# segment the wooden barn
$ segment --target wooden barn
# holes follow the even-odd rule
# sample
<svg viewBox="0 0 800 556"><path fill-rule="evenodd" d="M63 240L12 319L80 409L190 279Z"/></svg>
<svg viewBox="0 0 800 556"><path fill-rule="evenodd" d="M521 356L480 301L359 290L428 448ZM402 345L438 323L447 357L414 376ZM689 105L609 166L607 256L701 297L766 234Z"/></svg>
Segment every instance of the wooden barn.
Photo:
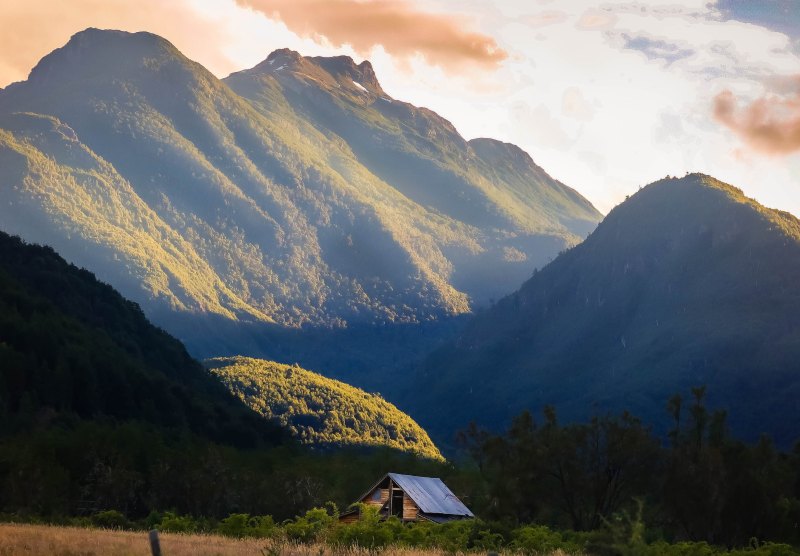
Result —
<svg viewBox="0 0 800 556"><path fill-rule="evenodd" d="M475 518L472 513L439 478L424 477L392 473L388 473L355 502L379 507L379 513L384 519L390 516L395 516L406 522L425 520L440 523L449 521ZM356 508L340 515L340 522L347 523L358 521L360 511Z"/></svg>

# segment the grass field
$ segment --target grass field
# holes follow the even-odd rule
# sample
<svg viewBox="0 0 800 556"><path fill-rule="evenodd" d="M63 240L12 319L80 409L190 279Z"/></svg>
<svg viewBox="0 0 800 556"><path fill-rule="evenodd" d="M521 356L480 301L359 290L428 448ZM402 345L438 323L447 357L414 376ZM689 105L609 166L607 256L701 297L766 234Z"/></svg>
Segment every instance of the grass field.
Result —
<svg viewBox="0 0 800 556"><path fill-rule="evenodd" d="M122 531L34 525L0 524L0 556L151 556L147 533ZM241 555L276 556L374 556L375 552L362 549L334 549L321 545L295 545L265 540L239 540L220 536L206 535L161 533L160 537L163 556L228 556ZM380 554L388 556L444 556L446 552L396 548L380 549ZM551 556L559 556L557 551Z"/></svg>

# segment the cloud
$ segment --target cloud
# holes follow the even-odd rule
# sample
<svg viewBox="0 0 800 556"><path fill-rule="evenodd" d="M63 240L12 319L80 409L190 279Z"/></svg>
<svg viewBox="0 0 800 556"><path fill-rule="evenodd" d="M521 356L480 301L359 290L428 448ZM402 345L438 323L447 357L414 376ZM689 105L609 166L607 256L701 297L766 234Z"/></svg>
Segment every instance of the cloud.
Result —
<svg viewBox="0 0 800 556"><path fill-rule="evenodd" d="M580 121L589 121L594 117L595 109L585 98L582 91L576 87L570 87L565 90L562 97L562 114Z"/></svg>
<svg viewBox="0 0 800 556"><path fill-rule="evenodd" d="M261 12L270 18L280 20L291 30L300 36L328 42L337 47L348 45L361 55L368 55L372 49L379 46L392 56L409 59L420 55L429 63L450 71L458 71L472 65L494 70L508 56L490 36L467 30L464 18L421 11L407 0L237 0L238 4Z"/></svg>
<svg viewBox="0 0 800 556"><path fill-rule="evenodd" d="M800 93L788 98L772 95L765 96L740 109L735 95L727 89L714 98L713 114L715 119L733 131L747 144L755 150L769 155L786 155L800 150Z"/></svg>
<svg viewBox="0 0 800 556"><path fill-rule="evenodd" d="M633 36L626 33L622 33L622 38L624 41L624 48L629 49L636 50L643 53L648 59L655 60L661 59L670 64L687 57L692 56L695 52L693 49L684 47L675 43L644 35L639 35Z"/></svg>
<svg viewBox="0 0 800 556"><path fill-rule="evenodd" d="M517 101L511 107L509 113L509 120L512 124L512 132L517 135L517 140L528 140L540 148L547 148L561 150L565 150L574 145L576 138L571 136L563 126L561 121L544 104L540 104L533 108L524 101Z"/></svg>
<svg viewBox="0 0 800 556"><path fill-rule="evenodd" d="M552 11L544 11L534 15L523 16L520 21L532 28L538 28L556 24L562 23L568 19L568 14L564 12L551 10Z"/></svg>
<svg viewBox="0 0 800 556"><path fill-rule="evenodd" d="M595 9L588 9L581 16L576 25L578 29L585 30L604 30L612 28L617 21L617 16L606 11L602 11Z"/></svg>

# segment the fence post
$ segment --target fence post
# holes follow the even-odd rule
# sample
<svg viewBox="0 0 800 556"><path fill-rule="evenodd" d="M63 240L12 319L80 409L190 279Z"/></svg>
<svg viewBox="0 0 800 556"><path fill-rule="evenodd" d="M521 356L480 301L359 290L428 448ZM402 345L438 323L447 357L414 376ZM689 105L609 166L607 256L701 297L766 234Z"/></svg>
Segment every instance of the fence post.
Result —
<svg viewBox="0 0 800 556"><path fill-rule="evenodd" d="M152 529L149 533L149 537L150 545L152 553L152 556L162 556L159 538L157 529Z"/></svg>

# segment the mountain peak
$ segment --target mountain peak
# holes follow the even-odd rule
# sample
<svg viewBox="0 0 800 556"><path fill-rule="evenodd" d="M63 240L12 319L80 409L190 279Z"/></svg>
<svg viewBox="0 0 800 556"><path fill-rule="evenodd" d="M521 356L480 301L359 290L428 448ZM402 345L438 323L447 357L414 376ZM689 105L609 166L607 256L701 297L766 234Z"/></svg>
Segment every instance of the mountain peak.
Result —
<svg viewBox="0 0 800 556"><path fill-rule="evenodd" d="M132 33L123 31L88 28L73 35L64 46L53 51L41 59L31 71L28 81L41 83L46 82L53 78L66 77L80 78L129 64L131 59L142 59L163 56L183 57L177 49L166 39L149 32L140 32Z"/></svg>
<svg viewBox="0 0 800 556"><path fill-rule="evenodd" d="M365 93L371 93L376 95L385 96L371 63L366 60L358 64L349 56L344 55L329 57L306 57L295 51L287 48L276 50L269 54L267 58L247 72L265 73L270 74L291 72L313 78L320 83L326 83L332 87L338 87L350 92Z"/></svg>
<svg viewBox="0 0 800 556"><path fill-rule="evenodd" d="M296 51L286 48L278 49L269 54L265 60L256 66L256 68L263 69L270 69L275 70L287 68L291 69L295 69L301 65L304 59L302 55Z"/></svg>
<svg viewBox="0 0 800 556"><path fill-rule="evenodd" d="M365 60L358 65L350 56L342 55L331 57L312 57L307 59L323 69L340 82L345 82L350 81L357 86L362 87L370 92L381 95L384 94L370 61Z"/></svg>
<svg viewBox="0 0 800 556"><path fill-rule="evenodd" d="M659 203L674 202L684 202L688 199L696 200L700 197L715 192L730 200L755 207L760 206L754 201L746 197L742 190L721 181L709 175L701 173L688 173L683 176L668 176L643 187L620 206L637 205L642 202L655 202Z"/></svg>

